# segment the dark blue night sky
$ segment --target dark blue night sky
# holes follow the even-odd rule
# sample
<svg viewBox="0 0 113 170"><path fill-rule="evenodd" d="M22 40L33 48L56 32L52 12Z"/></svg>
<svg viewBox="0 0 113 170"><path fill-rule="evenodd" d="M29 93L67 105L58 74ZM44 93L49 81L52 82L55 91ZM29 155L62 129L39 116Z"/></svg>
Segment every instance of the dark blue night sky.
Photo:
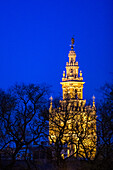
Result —
<svg viewBox="0 0 113 170"><path fill-rule="evenodd" d="M70 49L71 38L74 34L75 42L75 49L77 56L77 60L82 71L84 80L86 82L84 86L84 98L88 99L92 98L93 93L98 99L96 90L106 82L112 82L113 70L112 66L113 62L113 0L42 0L12 0L4 0L0 2L0 88L7 89L16 82L35 83L46 83L53 86L53 91L52 96L54 97L59 92L61 92L61 87L60 82L62 78L62 74L66 64L68 60L68 53Z"/></svg>

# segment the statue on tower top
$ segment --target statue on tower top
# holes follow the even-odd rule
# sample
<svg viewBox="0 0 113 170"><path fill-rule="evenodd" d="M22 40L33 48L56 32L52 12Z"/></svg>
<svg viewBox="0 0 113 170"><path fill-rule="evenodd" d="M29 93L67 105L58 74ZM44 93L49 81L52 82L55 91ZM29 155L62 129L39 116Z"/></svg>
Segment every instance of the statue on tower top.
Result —
<svg viewBox="0 0 113 170"><path fill-rule="evenodd" d="M72 45L73 45L75 40L74 40L73 36L71 40Z"/></svg>
<svg viewBox="0 0 113 170"><path fill-rule="evenodd" d="M71 43L71 48L73 51L74 46L73 48L74 44L74 40L75 41L73 37L72 36Z"/></svg>

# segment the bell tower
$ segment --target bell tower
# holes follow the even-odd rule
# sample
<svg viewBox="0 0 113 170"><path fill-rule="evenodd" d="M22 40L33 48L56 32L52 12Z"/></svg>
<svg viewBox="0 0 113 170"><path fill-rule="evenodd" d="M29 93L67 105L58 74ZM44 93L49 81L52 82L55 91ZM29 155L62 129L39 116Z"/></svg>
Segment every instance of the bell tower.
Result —
<svg viewBox="0 0 113 170"><path fill-rule="evenodd" d="M76 99L83 100L83 86L85 82L83 82L82 72L81 69L79 73L79 69L78 62L76 60L76 54L74 50L74 38L72 38L71 41L71 50L70 50L68 55L69 59L69 62L66 62L66 74L64 70L63 72L63 76L62 81L60 84L62 84L63 98L63 100L68 99Z"/></svg>
<svg viewBox="0 0 113 170"><path fill-rule="evenodd" d="M89 157L90 159L94 159L96 152L96 138L97 140L96 131L96 111L95 102L95 98L93 95L93 104L91 108L91 105L86 106L86 100L83 99L83 89L84 83L82 75L82 71L79 71L79 66L77 61L76 60L76 54L74 50L74 38L72 38L71 41L71 49L68 54L69 60L66 64L66 71L67 72L63 71L63 75L62 82L60 83L62 86L63 96L63 100L59 100L59 107L55 108L53 108L52 103L52 97L50 98L51 102L50 101L49 116L49 138L50 144L58 142L60 143L60 147L64 145L64 149L66 143L67 148L61 152L64 159L64 156L69 157L69 156L74 154L75 157L79 155L79 157Z"/></svg>

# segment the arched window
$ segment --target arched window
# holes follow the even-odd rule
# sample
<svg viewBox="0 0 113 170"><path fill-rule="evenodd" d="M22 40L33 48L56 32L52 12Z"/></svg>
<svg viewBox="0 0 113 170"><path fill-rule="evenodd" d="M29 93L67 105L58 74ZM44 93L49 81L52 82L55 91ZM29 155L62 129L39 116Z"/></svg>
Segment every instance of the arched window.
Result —
<svg viewBox="0 0 113 170"><path fill-rule="evenodd" d="M75 99L77 99L77 90L75 88Z"/></svg>
<svg viewBox="0 0 113 170"><path fill-rule="evenodd" d="M72 68L70 72L73 73L73 69Z"/></svg>
<svg viewBox="0 0 113 170"><path fill-rule="evenodd" d="M73 58L71 58L70 64L73 64Z"/></svg>

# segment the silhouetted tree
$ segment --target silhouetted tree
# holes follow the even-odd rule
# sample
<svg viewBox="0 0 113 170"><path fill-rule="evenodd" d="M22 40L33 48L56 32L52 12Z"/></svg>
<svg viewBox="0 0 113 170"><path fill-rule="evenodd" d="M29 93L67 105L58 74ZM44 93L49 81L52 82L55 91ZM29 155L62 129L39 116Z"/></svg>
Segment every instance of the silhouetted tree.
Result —
<svg viewBox="0 0 113 170"><path fill-rule="evenodd" d="M53 155L53 159L55 159L57 163L58 167L59 165L60 167L63 160L62 156L62 152L64 147L67 143L67 142L63 140L65 132L67 131L65 130L68 130L66 126L67 126L67 122L69 119L68 111L67 110L67 103L66 103L65 107L66 109L64 113L63 108L56 108L56 109L55 113L54 111L50 113L49 114L49 133L50 131L49 135L50 143L52 147L53 151L52 150ZM53 130L53 135L52 133Z"/></svg>
<svg viewBox="0 0 113 170"><path fill-rule="evenodd" d="M11 169L13 166L18 155L23 148L23 147L28 148L29 148L30 144L33 144L34 142L38 144L46 135L47 137L48 129L47 119L43 115L42 113L45 107L47 100L46 100L48 89L47 87L32 84L28 85L23 84L21 85L15 85L14 87L10 88L8 92L6 93L2 91L0 93L0 124L1 122L0 131L0 151L5 152L5 150L11 159L11 161L7 168Z"/></svg>
<svg viewBox="0 0 113 170"><path fill-rule="evenodd" d="M98 166L98 169L110 169L110 166L112 169L113 163L113 158L112 160L113 154L113 84L111 84L111 85L107 83L100 89L100 91L102 94L102 99L97 106L97 115L98 113L97 122L97 138L98 136L97 145L97 154L95 159L97 164L94 164Z"/></svg>
<svg viewBox="0 0 113 170"><path fill-rule="evenodd" d="M70 158L70 157L75 156L81 158L85 160L89 160L89 161L93 159L96 151L96 128L95 122L96 124L95 118L96 120L95 110L93 113L90 106L85 108L85 107L81 109L77 104L75 107L74 103L70 105L70 101L67 99L64 103L59 106L61 107L51 109L49 116L49 131L50 131L49 135L50 143L53 149L53 157L57 162L57 166L61 166L63 162L63 166L64 166L64 162ZM69 151L69 155L65 156L67 153L67 151Z"/></svg>

